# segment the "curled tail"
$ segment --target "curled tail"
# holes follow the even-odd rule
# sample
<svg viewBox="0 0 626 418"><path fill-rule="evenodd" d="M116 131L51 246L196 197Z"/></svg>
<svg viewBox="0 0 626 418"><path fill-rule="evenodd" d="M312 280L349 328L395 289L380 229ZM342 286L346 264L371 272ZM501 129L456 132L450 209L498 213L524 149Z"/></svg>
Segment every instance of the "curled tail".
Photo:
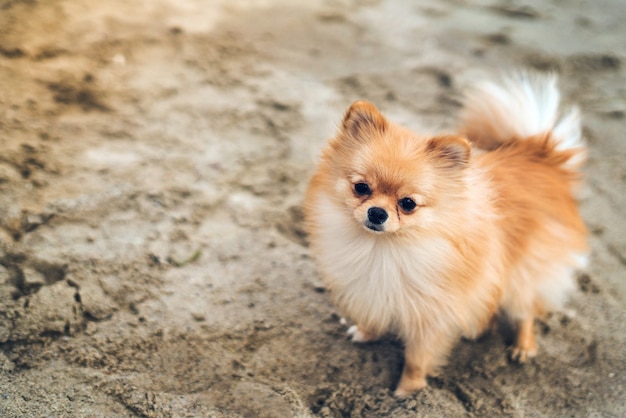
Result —
<svg viewBox="0 0 626 418"><path fill-rule="evenodd" d="M554 149L558 151L569 151L572 155L564 165L568 169L577 169L586 159L586 151L582 138L580 112L576 106L563 113L560 109L560 93L557 86L557 77L553 74L545 75L520 73L505 79L499 84L487 82L476 85L465 97L463 110L461 114L461 133L465 134L478 148L492 150L507 142L547 134L555 144Z"/></svg>

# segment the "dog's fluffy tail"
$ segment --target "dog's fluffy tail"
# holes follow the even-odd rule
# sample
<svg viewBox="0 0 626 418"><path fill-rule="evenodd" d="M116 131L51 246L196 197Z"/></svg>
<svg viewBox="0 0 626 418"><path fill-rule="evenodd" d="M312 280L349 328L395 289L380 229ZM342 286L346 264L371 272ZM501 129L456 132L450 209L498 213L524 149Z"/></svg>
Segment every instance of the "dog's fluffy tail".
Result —
<svg viewBox="0 0 626 418"><path fill-rule="evenodd" d="M488 150L494 149L505 143L544 134L549 135L555 143L556 151L570 151L572 156L565 165L570 169L577 169L586 159L586 149L582 139L580 114L578 108L574 107L564 113L560 111L560 93L557 86L557 77L553 74L545 75L520 73L507 78L500 84L486 82L477 85L465 96L464 109L461 115L461 133L465 134L477 147Z"/></svg>

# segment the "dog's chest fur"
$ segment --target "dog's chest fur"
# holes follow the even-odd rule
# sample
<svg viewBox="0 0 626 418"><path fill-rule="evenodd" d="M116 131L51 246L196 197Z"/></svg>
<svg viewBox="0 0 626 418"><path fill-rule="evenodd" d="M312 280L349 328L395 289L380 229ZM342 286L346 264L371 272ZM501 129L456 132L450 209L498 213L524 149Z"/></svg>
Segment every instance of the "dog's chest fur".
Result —
<svg viewBox="0 0 626 418"><path fill-rule="evenodd" d="M318 229L313 242L325 277L326 283L340 308L360 325L376 328L377 333L389 330L401 332L404 327L414 325L428 311L436 310L438 306L450 304L443 279L447 264L454 251L452 245L443 238L430 238L412 241L401 240L393 236L377 235L367 232L329 198L322 195L317 202Z"/></svg>

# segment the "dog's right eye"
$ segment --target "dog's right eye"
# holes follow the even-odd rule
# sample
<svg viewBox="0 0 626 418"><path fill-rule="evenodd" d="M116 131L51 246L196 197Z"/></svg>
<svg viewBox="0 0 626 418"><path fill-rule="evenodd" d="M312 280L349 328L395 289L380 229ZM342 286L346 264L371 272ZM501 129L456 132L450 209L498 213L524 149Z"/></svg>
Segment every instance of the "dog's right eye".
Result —
<svg viewBox="0 0 626 418"><path fill-rule="evenodd" d="M358 183L354 185L354 189L355 193L359 196L364 196L371 195L372 192L369 186L365 183Z"/></svg>

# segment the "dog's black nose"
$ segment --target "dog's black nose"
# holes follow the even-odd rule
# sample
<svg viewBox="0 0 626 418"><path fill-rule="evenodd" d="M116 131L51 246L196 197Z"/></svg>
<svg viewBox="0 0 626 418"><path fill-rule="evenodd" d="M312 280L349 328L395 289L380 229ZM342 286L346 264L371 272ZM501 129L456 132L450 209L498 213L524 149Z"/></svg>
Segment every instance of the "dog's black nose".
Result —
<svg viewBox="0 0 626 418"><path fill-rule="evenodd" d="M387 212L383 209L379 207L372 207L368 209L368 220L373 224L380 225L384 223L388 218L388 216Z"/></svg>

